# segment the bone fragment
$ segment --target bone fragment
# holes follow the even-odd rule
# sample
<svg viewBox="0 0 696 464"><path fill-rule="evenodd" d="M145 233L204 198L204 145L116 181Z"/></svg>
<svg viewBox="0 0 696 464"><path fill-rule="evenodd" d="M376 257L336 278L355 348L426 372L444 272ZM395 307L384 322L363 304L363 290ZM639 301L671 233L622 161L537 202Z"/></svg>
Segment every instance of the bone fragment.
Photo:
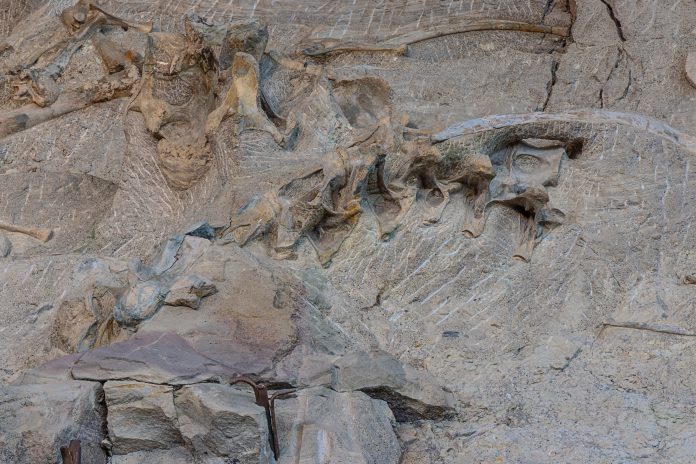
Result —
<svg viewBox="0 0 696 464"><path fill-rule="evenodd" d="M373 52L393 52L399 54L406 53L408 45L435 38L462 33L480 31L514 31L549 34L564 37L569 37L569 29L565 27L559 27L515 21L488 19L484 19L467 24L447 25L429 30L419 30L394 37L385 41L374 44L342 41L337 39L317 39L309 41L302 50L303 54L309 56L323 56L354 51Z"/></svg>
<svg viewBox="0 0 696 464"><path fill-rule="evenodd" d="M6 231L19 233L23 234L28 235L41 241L46 242L51 239L53 235L53 231L49 229L30 227L21 226L0 221L0 229L6 230Z"/></svg>
<svg viewBox="0 0 696 464"><path fill-rule="evenodd" d="M132 66L131 68L95 82L89 82L78 88L64 91L52 105L43 108L33 104L26 105L17 109L0 114L0 138L22 131L65 114L85 108L93 104L127 96L130 94L131 87L138 81L138 71Z"/></svg>

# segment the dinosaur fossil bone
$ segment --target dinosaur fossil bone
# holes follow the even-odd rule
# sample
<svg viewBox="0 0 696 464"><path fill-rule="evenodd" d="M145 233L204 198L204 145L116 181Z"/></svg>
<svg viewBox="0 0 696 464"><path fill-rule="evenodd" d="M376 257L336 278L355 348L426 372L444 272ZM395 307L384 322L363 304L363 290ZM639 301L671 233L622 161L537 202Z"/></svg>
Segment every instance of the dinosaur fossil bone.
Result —
<svg viewBox="0 0 696 464"><path fill-rule="evenodd" d="M0 229L5 230L10 232L14 232L19 233L30 236L39 240L43 242L50 240L53 235L53 231L49 229L30 227L21 226L0 221Z"/></svg>
<svg viewBox="0 0 696 464"><path fill-rule="evenodd" d="M513 31L550 34L562 37L568 37L570 32L567 27L558 27L514 21L490 19L485 19L462 25L447 25L429 30L420 30L400 35L376 44L371 44L359 42L353 42L327 38L314 39L306 41L301 51L304 55L317 57L350 52L390 52L398 54L406 53L408 45L440 37L462 33L481 31Z"/></svg>

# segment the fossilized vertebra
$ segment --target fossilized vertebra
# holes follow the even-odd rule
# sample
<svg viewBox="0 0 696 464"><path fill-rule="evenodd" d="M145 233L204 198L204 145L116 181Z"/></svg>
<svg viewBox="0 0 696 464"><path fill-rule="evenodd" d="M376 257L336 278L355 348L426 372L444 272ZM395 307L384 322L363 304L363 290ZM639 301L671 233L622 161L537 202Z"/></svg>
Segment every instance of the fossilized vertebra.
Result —
<svg viewBox="0 0 696 464"><path fill-rule="evenodd" d="M277 192L253 199L233 218L229 227L225 232L231 234L237 243L243 245L253 238L265 237L270 246L279 257L286 257L292 253L292 248L302 236L306 236L314 246L322 264L328 263L343 241L353 228L362 209L359 204L368 177L378 156L374 148L368 148L347 150L340 148L327 160L323 167L291 181L279 188Z"/></svg>
<svg viewBox="0 0 696 464"><path fill-rule="evenodd" d="M209 170L212 156L208 138L214 135L226 117L236 116L236 133L248 128L256 128L271 133L277 143L282 143L283 137L260 109L258 85L258 66L255 57L236 48L243 48L259 55L265 46L263 29L254 22L236 22L226 26L227 33L221 44L212 43L206 28L214 28L193 15L185 20L185 35L157 32L149 35L141 86L129 107L143 113L148 131L160 138L157 147L158 163L171 187L183 190L192 186ZM231 61L230 70L222 68L213 48L219 48L227 67ZM224 93L224 98L216 109L215 97Z"/></svg>
<svg viewBox="0 0 696 464"><path fill-rule="evenodd" d="M246 128L253 128L269 132L277 143L281 144L283 137L278 130L270 121L260 108L258 82L258 64L252 55L242 52L237 52L234 56L231 68L231 83L221 105L210 114L206 123L206 133L210 134L216 131L225 117L236 116L240 118L238 126L240 130Z"/></svg>

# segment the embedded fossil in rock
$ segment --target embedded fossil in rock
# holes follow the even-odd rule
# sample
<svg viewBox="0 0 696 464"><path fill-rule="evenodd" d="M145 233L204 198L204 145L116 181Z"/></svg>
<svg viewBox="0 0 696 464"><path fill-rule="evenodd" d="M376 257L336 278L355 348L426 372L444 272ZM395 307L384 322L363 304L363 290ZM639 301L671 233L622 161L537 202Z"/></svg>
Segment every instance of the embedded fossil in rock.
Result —
<svg viewBox="0 0 696 464"><path fill-rule="evenodd" d="M379 224L380 236L385 239L398 228L415 202L420 200L424 206L423 224L430 224L438 222L453 193L462 192L464 200L462 206L462 232L469 237L478 237L484 231L486 207L494 202L514 207L519 213L518 242L514 256L529 262L535 241L563 222L564 212L547 207L549 199L546 187L557 186L562 158L567 157L567 143L555 140L525 139L505 147L489 156L461 152L445 148L441 151L427 141L407 142L395 153L375 152L376 147L359 150L336 149L336 155L328 165L282 186L277 192L254 198L233 219L227 230L241 246L258 237L264 237L278 257L291 257L293 247L302 236L307 237L316 249L321 263L326 265L352 230L362 210L359 205L361 199L366 198Z"/></svg>
<svg viewBox="0 0 696 464"><path fill-rule="evenodd" d="M11 81L15 90L13 100L27 102L25 106L0 114L0 137L24 130L67 113L79 110L96 103L127 96L140 77L138 67L140 60L138 54L121 48L101 34L100 30L113 26L131 28L145 33L150 31L152 25L130 23L108 14L92 3L80 0L76 5L63 11L61 18L69 33L66 37L30 53L28 58L16 69L11 69L10 73L14 75ZM96 49L109 74L98 79L71 85L59 83L58 79L66 68L74 54L91 38ZM50 53L54 53L43 67L34 67L41 57Z"/></svg>
<svg viewBox="0 0 696 464"><path fill-rule="evenodd" d="M148 34L148 42L144 60L142 82L137 94L129 108L142 112L148 131L160 138L157 147L158 162L167 180L174 188L185 189L189 187L208 170L211 156L205 132L206 119L214 106L214 86L216 63L211 50L203 44L203 40L187 22L186 35L158 32Z"/></svg>
<svg viewBox="0 0 696 464"><path fill-rule="evenodd" d="M537 231L538 224L543 220L547 228L556 226L565 214L555 209L551 214L544 209L550 199L545 187L558 185L561 161L566 154L565 143L556 140L524 139L518 143L505 148L490 156L497 175L491 182L489 187L490 203L499 203L514 207L520 214L519 222L518 243L514 256L526 261L530 260L535 239L543 234L541 230Z"/></svg>
<svg viewBox="0 0 696 464"><path fill-rule="evenodd" d="M168 240L153 260L152 264L148 266L135 259L129 264L129 281L127 287L123 289L113 311L114 318L120 325L132 327L151 317L164 305L188 307L195 310L199 307L201 299L213 294L217 291L215 285L207 279L190 273L188 269L204 252L210 245L209 239L187 235L176 235Z"/></svg>
<svg viewBox="0 0 696 464"><path fill-rule="evenodd" d="M146 33L151 31L152 24L136 24L114 16L101 9L97 4L89 0L79 0L76 4L62 11L60 16L61 20L71 34L77 33L81 28L97 23L119 26L125 28L134 28Z"/></svg>
<svg viewBox="0 0 696 464"><path fill-rule="evenodd" d="M292 256L292 248L302 236L306 236L315 248L322 264L327 264L355 225L362 210L359 203L368 177L379 155L374 146L347 149L338 148L326 162L323 167L291 181L282 186L274 193L268 193L262 197L253 198L232 220L225 233L230 234L241 247L256 237L264 237L278 258Z"/></svg>
<svg viewBox="0 0 696 464"><path fill-rule="evenodd" d="M207 25L198 17L188 16L185 21L185 35L159 32L149 34L141 86L126 111L132 108L143 113L148 131L159 138L157 148L158 162L167 181L173 188L184 190L190 188L208 171L212 157L209 138L213 136L225 118L231 116L239 118L236 125L238 132L250 127L270 132L277 143L281 144L283 137L260 109L258 85L258 65L254 56L234 48L239 47L260 54L265 46L260 27L256 22L231 23L221 44L217 44L206 30ZM219 48L226 67L231 60L231 69L220 68L220 62L213 48ZM215 109L215 95L223 92L226 86L227 90L222 103ZM242 33L234 30L239 26Z"/></svg>
<svg viewBox="0 0 696 464"><path fill-rule="evenodd" d="M484 231L486 207L492 203L502 203L519 209L520 219L519 242L515 256L528 261L536 238L540 237L551 228L556 227L565 215L559 210L544 208L549 201L545 187L557 185L561 160L566 154L566 143L554 140L526 139L510 145L490 155L474 154L446 147L439 148L423 142L409 142L404 145L400 154L387 156L384 162L377 167L376 190L371 196L371 204L380 226L380 234L384 239L397 228L415 201L421 199L425 206L426 216L421 219L426 224L438 222L453 193L463 192L462 232L469 237L478 237Z"/></svg>
<svg viewBox="0 0 696 464"><path fill-rule="evenodd" d="M30 236L40 241L45 242L51 239L53 235L53 231L50 229L31 227L21 226L13 224L0 221L0 229L10 232L14 232Z"/></svg>
<svg viewBox="0 0 696 464"><path fill-rule="evenodd" d="M120 71L131 65L135 66L141 70L143 58L140 54L132 50L127 50L109 39L103 33L99 32L94 35L91 41L98 53L103 63L106 67L109 73L112 74Z"/></svg>
<svg viewBox="0 0 696 464"><path fill-rule="evenodd" d="M428 143L410 142L403 146L400 152L391 156L387 156L379 166L376 173L376 187L371 204L379 221L381 237L385 237L395 230L415 200L419 190L424 191L422 195L430 207L431 214L428 218L424 218L424 222L436 222L444 206L449 198L449 192L436 175L436 169L440 159L440 152Z"/></svg>
<svg viewBox="0 0 696 464"><path fill-rule="evenodd" d="M301 51L304 55L317 57L350 52L388 52L403 54L407 52L408 45L444 36L469 32L484 31L516 31L549 34L565 37L569 37L570 31L568 27L555 27L542 24L533 24L516 21L481 19L468 24L456 25L445 25L429 30L420 30L396 36L376 44L346 41L338 39L328 38L311 39L301 45Z"/></svg>
<svg viewBox="0 0 696 464"><path fill-rule="evenodd" d="M62 115L85 108L90 105L120 97L127 96L134 84L138 81L139 75L136 67L132 66L127 69L94 82L89 82L78 87L62 91L54 103L49 106L41 107L34 105L28 105L0 114L0 138L24 130L55 118Z"/></svg>
<svg viewBox="0 0 696 464"><path fill-rule="evenodd" d="M76 51L81 48L86 41L104 28L116 26L125 29L133 29L147 34L152 28L151 24L141 24L128 22L107 13L90 1L79 0L75 5L64 10L61 14L61 20L67 31L67 37L63 37L30 53L29 57L21 64L21 69L33 67L43 56L56 50L60 51L50 59L50 64L40 71L53 79L60 76ZM59 33L53 36L58 37Z"/></svg>
<svg viewBox="0 0 696 464"><path fill-rule="evenodd" d="M242 52L237 52L234 56L231 68L232 81L221 105L209 114L206 124L206 133L210 134L216 131L225 117L236 116L242 119L238 125L239 131L248 128L253 128L269 132L278 144L282 143L283 137L277 129L260 108L259 100L260 96L258 87L259 77L258 64L252 55Z"/></svg>

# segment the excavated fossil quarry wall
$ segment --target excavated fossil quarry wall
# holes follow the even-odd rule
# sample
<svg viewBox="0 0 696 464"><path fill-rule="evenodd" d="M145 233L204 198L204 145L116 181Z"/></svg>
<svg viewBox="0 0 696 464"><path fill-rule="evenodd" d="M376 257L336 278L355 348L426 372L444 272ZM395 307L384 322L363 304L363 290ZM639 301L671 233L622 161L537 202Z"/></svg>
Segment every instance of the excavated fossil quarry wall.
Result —
<svg viewBox="0 0 696 464"><path fill-rule="evenodd" d="M345 463L384 464L693 462L696 389L692 373L696 332L696 240L692 225L696 209L696 6L680 0L420 0L331 2L312 0L159 1L129 0L0 0L0 463L61 463L61 449L78 439L82 463Z"/></svg>

